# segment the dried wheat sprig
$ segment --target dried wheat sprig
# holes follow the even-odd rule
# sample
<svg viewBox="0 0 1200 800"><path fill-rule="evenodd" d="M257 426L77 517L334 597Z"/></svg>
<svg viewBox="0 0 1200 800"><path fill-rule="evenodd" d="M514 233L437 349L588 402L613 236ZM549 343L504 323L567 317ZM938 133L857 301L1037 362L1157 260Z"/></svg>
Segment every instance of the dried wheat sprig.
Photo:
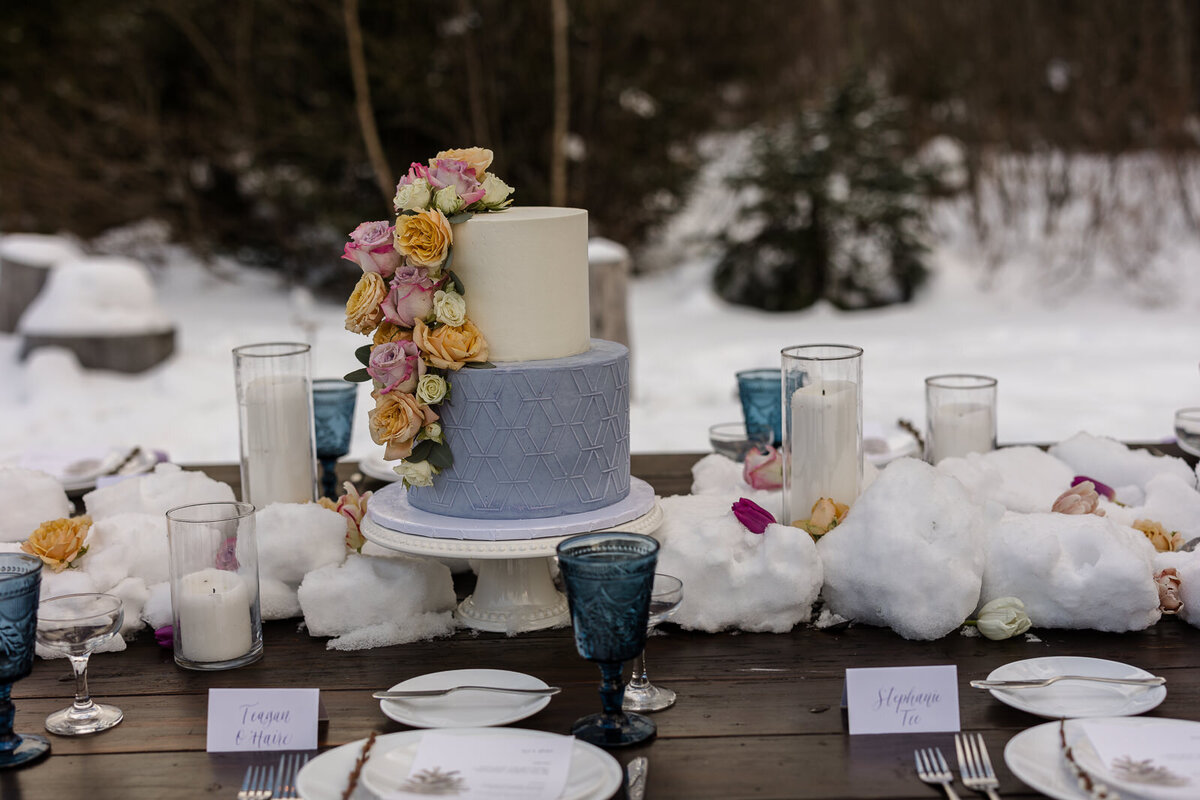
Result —
<svg viewBox="0 0 1200 800"><path fill-rule="evenodd" d="M369 755L377 736L377 732L372 731L366 741L360 753L350 774L348 784L342 795L342 800L350 800L355 790L362 771L369 758Z"/></svg>

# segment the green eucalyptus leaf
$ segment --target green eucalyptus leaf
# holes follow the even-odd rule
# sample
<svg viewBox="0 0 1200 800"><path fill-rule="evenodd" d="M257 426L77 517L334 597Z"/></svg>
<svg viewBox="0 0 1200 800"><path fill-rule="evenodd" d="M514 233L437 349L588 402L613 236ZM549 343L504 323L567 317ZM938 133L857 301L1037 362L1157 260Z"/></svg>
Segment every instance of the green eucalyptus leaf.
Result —
<svg viewBox="0 0 1200 800"><path fill-rule="evenodd" d="M366 369L364 368L346 374L343 380L356 383L370 380L370 376Z"/></svg>
<svg viewBox="0 0 1200 800"><path fill-rule="evenodd" d="M370 354L373 346L369 344L361 346L355 350L355 356L358 361L365 366L369 364Z"/></svg>
<svg viewBox="0 0 1200 800"><path fill-rule="evenodd" d="M474 212L468 211L463 211L448 218L448 221L452 224L457 224L468 221L474 214Z"/></svg>
<svg viewBox="0 0 1200 800"><path fill-rule="evenodd" d="M428 461L440 470L444 470L450 468L453 464L453 455L449 445L444 443L434 445L429 454Z"/></svg>
<svg viewBox="0 0 1200 800"><path fill-rule="evenodd" d="M492 369L497 368L495 364L489 361L483 362L466 362L463 367L474 369Z"/></svg>
<svg viewBox="0 0 1200 800"><path fill-rule="evenodd" d="M431 440L423 440L415 445L410 456L404 460L414 462L420 462L428 459L435 443Z"/></svg>
<svg viewBox="0 0 1200 800"><path fill-rule="evenodd" d="M461 280L457 274L450 270L447 270L447 275L455 291L461 296L465 296L465 289Z"/></svg>
<svg viewBox="0 0 1200 800"><path fill-rule="evenodd" d="M447 251L447 255L445 260L442 265L442 269L445 271L449 270L453 261L453 247L449 247Z"/></svg>
<svg viewBox="0 0 1200 800"><path fill-rule="evenodd" d="M413 216L417 215L420 211L413 209L405 209L399 212L399 216Z"/></svg>

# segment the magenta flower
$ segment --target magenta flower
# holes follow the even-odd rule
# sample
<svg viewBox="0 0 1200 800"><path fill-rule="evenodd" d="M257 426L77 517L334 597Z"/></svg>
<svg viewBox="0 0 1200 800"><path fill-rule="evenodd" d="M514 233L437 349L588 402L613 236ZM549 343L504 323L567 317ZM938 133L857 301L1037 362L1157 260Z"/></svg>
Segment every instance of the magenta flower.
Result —
<svg viewBox="0 0 1200 800"><path fill-rule="evenodd" d="M773 515L749 499L742 498L732 504L732 510L736 518L751 532L757 534L762 534L768 525L777 523Z"/></svg>
<svg viewBox="0 0 1200 800"><path fill-rule="evenodd" d="M427 371L416 344L411 341L396 341L381 344L372 348L367 369L368 374L381 384L380 394L387 394L394 391L406 393L414 392L420 379Z"/></svg>
<svg viewBox="0 0 1200 800"><path fill-rule="evenodd" d="M441 189L453 185L458 196L462 199L463 207L467 207L485 197L486 191L476 178L475 168L466 162L448 159L437 159L428 171L428 179L431 186L435 189Z"/></svg>
<svg viewBox="0 0 1200 800"><path fill-rule="evenodd" d="M229 537L222 544L218 550L215 559L215 567L220 570L235 571L239 568L239 563L236 557L236 546L237 542L235 537Z"/></svg>
<svg viewBox="0 0 1200 800"><path fill-rule="evenodd" d="M1112 502L1116 502L1115 491L1107 485L1093 478L1086 476L1075 476L1072 481L1071 486L1074 487L1085 482L1091 482L1097 494L1102 495Z"/></svg>
<svg viewBox="0 0 1200 800"><path fill-rule="evenodd" d="M402 256L394 248L394 226L387 221L363 222L350 235L351 241L344 246L343 258L358 264L364 273L375 272L386 278L390 278L402 262Z"/></svg>
<svg viewBox="0 0 1200 800"><path fill-rule="evenodd" d="M437 283L428 277L426 268L404 265L396 270L387 295L381 306L384 320L405 328L413 328L416 320L427 320L432 312Z"/></svg>
<svg viewBox="0 0 1200 800"><path fill-rule="evenodd" d="M783 482L783 467L782 454L771 445L767 445L765 451L752 450L745 455L743 473L743 479L751 488L772 490L782 488Z"/></svg>
<svg viewBox="0 0 1200 800"><path fill-rule="evenodd" d="M155 629L154 634L157 643L160 647L167 648L173 648L174 638L174 634L173 625L168 625Z"/></svg>

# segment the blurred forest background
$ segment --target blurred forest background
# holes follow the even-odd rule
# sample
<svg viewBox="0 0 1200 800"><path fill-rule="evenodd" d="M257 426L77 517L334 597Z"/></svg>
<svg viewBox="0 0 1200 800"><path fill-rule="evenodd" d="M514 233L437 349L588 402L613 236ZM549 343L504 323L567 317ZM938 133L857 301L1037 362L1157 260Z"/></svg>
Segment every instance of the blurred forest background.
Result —
<svg viewBox="0 0 1200 800"><path fill-rule="evenodd" d="M1156 153L1154 199L1180 211L1194 230L1200 213L1191 162L1200 141L1200 6L1180 0L1056 0L939 0L728 3L723 0L450 0L438 4L377 0L15 0L0 8L0 231L70 232L85 238L141 220L163 220L170 236L197 249L283 270L310 286L346 293L358 270L337 258L346 235L359 221L389 216L391 186L407 166L447 147L486 145L498 155L493 170L516 188L519 205L560 203L588 208L593 231L638 250L683 204L722 133L773 130L823 106L863 74L904 109L903 125L888 129L912 153L937 137L955 141L962 178L937 190L959 193L980 241L998 241L997 225L1036 194L1042 230L1055 226L1055 212L1083 200L1085 229L1125 212L1116 168L1082 173L1054 154L1084 155L1102 165L1121 165L1128 154ZM904 286L883 300L906 298Z"/></svg>

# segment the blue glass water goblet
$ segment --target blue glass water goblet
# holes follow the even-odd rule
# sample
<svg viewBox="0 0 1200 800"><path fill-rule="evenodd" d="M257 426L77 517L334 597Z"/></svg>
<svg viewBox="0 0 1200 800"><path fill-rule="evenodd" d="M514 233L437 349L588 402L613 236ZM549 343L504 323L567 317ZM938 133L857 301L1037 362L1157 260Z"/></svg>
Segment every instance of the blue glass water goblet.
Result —
<svg viewBox="0 0 1200 800"><path fill-rule="evenodd" d="M21 553L0 553L0 768L12 767L27 763L48 753L50 748L49 740L39 735L13 733L15 708L10 698L11 684L29 675L33 665L42 562L36 557Z"/></svg>
<svg viewBox="0 0 1200 800"><path fill-rule="evenodd" d="M572 727L573 736L602 747L616 747L634 744L653 737L657 731L654 722L647 717L622 711L624 690L622 663L638 656L644 647L659 543L647 535L619 532L583 534L564 540L557 548L560 569L566 590L577 650L584 658L598 663L602 674L600 689L602 712L579 718Z"/></svg>
<svg viewBox="0 0 1200 800"><path fill-rule="evenodd" d="M339 458L349 452L358 385L336 377L335 379L317 379L313 381L313 402L316 454L321 466L321 477L322 493L325 497L336 498L337 494L336 464Z"/></svg>
<svg viewBox="0 0 1200 800"><path fill-rule="evenodd" d="M768 444L780 444L782 431L781 413L782 407L781 368L744 370L736 373L739 394L748 438L755 439L769 437Z"/></svg>

